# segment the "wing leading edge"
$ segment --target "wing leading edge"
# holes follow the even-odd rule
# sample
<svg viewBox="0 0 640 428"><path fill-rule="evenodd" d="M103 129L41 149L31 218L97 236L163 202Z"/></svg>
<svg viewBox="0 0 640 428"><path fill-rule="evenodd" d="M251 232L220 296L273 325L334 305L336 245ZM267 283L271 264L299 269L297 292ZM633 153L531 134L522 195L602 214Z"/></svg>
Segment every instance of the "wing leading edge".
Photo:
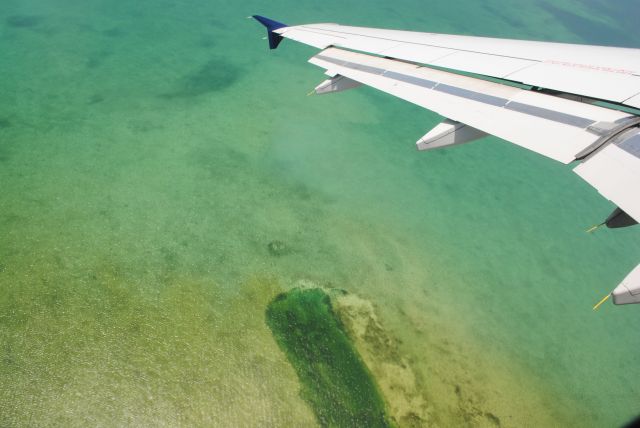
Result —
<svg viewBox="0 0 640 428"><path fill-rule="evenodd" d="M276 48L282 38L289 38L323 50L308 61L324 69L330 78L316 87L317 94L331 93L367 85L440 114L446 120L416 142L421 151L469 142L490 134L563 163L583 161L573 170L619 208L602 224L612 227L630 226L640 221L640 196L637 187L640 182L640 119L638 115L596 105L594 98L640 108L640 50L630 49L482 38L340 26L336 24L318 24L290 27L268 19L255 16L267 28L271 49ZM611 294L615 304L640 303L640 264ZM502 79L519 80L536 88L518 87L458 73L469 72Z"/></svg>
<svg viewBox="0 0 640 428"><path fill-rule="evenodd" d="M494 77L567 93L624 104L633 107L640 108L640 50L636 49L503 39L378 29L346 26L335 24L312 24L279 28L274 31L283 37L322 49L330 46L363 52L405 61Z"/></svg>

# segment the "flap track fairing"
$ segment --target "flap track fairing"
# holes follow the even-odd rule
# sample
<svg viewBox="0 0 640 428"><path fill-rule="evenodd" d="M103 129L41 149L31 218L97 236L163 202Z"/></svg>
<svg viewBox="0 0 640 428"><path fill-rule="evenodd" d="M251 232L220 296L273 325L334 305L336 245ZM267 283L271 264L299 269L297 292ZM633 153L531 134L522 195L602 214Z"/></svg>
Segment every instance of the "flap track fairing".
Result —
<svg viewBox="0 0 640 428"><path fill-rule="evenodd" d="M329 79L324 81L317 86L312 93L320 95L331 93L339 92L358 87L363 85L361 83L338 74Z"/></svg>
<svg viewBox="0 0 640 428"><path fill-rule="evenodd" d="M484 132L460 122L455 121L448 119L444 120L416 142L417 149L422 151L468 143L489 135Z"/></svg>

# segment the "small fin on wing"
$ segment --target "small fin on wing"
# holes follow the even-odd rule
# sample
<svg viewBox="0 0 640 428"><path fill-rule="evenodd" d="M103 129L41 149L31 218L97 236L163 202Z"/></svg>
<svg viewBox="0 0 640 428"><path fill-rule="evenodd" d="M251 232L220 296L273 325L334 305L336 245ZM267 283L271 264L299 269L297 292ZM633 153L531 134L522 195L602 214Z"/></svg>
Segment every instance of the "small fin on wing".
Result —
<svg viewBox="0 0 640 428"><path fill-rule="evenodd" d="M434 149L449 146L462 144L474 141L488 135L484 132L462 123L448 119L444 120L416 142L417 148L421 151Z"/></svg>
<svg viewBox="0 0 640 428"><path fill-rule="evenodd" d="M329 79L322 82L317 86L316 86L312 92L320 95L330 93L339 92L358 87L363 85L361 83L348 78L338 74L334 76Z"/></svg>
<svg viewBox="0 0 640 428"><path fill-rule="evenodd" d="M252 17L266 27L267 29L269 44L270 49L276 49L280 43L284 38L280 35L274 31L282 28L287 27L287 25L277 21L258 15L253 15Z"/></svg>

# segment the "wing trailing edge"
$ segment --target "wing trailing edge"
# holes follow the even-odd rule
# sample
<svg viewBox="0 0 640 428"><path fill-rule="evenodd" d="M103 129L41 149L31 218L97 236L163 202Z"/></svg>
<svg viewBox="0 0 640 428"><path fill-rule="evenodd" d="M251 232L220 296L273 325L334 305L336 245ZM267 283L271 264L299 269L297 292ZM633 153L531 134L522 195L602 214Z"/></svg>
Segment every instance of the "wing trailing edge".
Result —
<svg viewBox="0 0 640 428"><path fill-rule="evenodd" d="M604 133L616 128L617 124L628 120L631 115L623 112L492 82L395 60L334 48L328 48L308 60L313 64L354 81L377 89L435 112L453 121L462 123L483 133L493 135L563 163L570 163L576 159L576 155L599 141Z"/></svg>

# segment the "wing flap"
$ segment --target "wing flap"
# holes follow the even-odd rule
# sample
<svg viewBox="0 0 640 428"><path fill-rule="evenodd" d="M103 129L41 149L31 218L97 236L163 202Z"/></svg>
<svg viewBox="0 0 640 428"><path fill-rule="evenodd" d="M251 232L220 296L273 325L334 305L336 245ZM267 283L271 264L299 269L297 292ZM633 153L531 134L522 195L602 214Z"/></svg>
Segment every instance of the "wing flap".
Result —
<svg viewBox="0 0 640 428"><path fill-rule="evenodd" d="M638 198L638 185L640 181L640 130L636 128L623 134L575 168L574 171L582 178L599 191L603 196L611 201L640 223L640 198Z"/></svg>
<svg viewBox="0 0 640 428"><path fill-rule="evenodd" d="M640 92L639 94L625 101L625 104L636 108L640 109Z"/></svg>
<svg viewBox="0 0 640 428"><path fill-rule="evenodd" d="M310 59L311 63L336 72L353 80L373 87L433 111L452 120L464 123L483 132L491 134L561 162L568 163L574 160L576 154L597 141L600 136L589 129L591 125L601 122L615 122L627 118L628 114L604 108L451 73L397 61L334 48L329 48Z"/></svg>

